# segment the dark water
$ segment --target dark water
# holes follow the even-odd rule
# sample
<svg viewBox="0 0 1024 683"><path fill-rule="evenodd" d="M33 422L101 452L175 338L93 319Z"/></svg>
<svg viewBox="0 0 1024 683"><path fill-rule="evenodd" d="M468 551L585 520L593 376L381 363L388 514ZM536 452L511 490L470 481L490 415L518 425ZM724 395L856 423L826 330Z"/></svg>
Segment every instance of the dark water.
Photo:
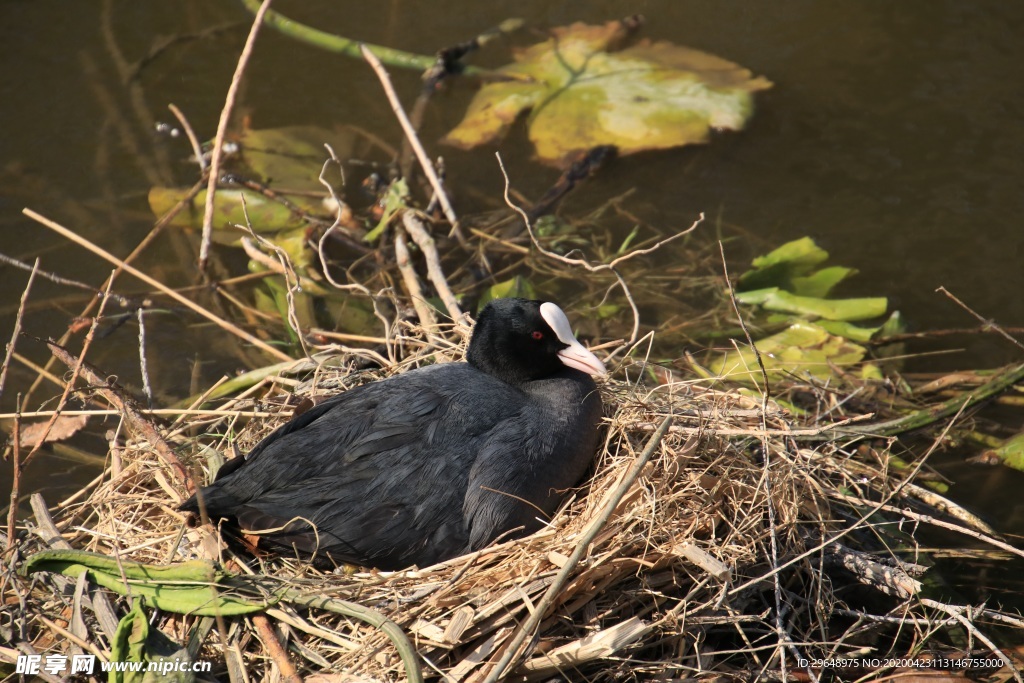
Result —
<svg viewBox="0 0 1024 683"><path fill-rule="evenodd" d="M845 290L851 295L887 295L917 329L970 326L974 321L934 289L942 284L984 315L1010 327L1024 325L1024 229L1024 87L1024 3L905 0L899 3L786 1L767 3L712 0L569 3L280 2L274 7L294 18L350 37L429 54L517 15L538 26L604 21L640 12L649 19L644 34L720 54L774 80L776 87L759 98L757 114L747 132L719 136L711 145L620 159L570 200L570 208L591 205L635 187L630 209L666 231L688 225L700 210L755 237L729 246L735 264L784 241L808 234L861 275ZM118 255L127 255L152 225L144 195L154 182L193 182L186 142L156 137L150 121L173 121L166 103L179 105L203 139L210 138L251 17L233 2L5 2L0 48L0 252L26 261L40 256L43 268L96 285L111 267L20 216L25 205L57 219ZM401 136L375 78L365 65L303 46L268 29L261 36L240 101L253 126L356 124L396 144ZM233 369L223 335L170 308L147 327L157 403L169 402ZM979 470L946 458L957 483L952 491L1005 529L1024 530L1023 475L1005 470ZM498 197L502 181L490 151L447 151L451 187L473 190L458 199L463 214L480 207L473 195ZM59 336L89 296L44 282L35 285L25 331L36 336ZM961 339L965 354L932 358L918 367L940 369L997 365L1019 357L1019 350L994 337ZM130 324L108 337L92 360L137 388L137 340ZM95 467L52 459L34 464L25 485L64 491L95 475ZM168 239L139 261L148 273L176 284L187 283L191 252ZM436 98L421 133L428 146L456 122L473 89L465 83ZM506 145L502 150L517 188L538 197L557 175L532 163L521 145ZM27 276L1 265L0 333L6 339ZM33 375L14 364L0 404L8 410ZM413 72L392 73L406 102L415 98L420 78ZM96 454L106 450L99 436L82 436L73 445ZM39 344L22 339L18 350L40 362L48 356ZM508 57L499 48L479 58L495 66ZM1000 417L1007 430L1020 428L1020 412ZM123 292L147 291L127 277L118 282ZM182 38L155 53L163 38ZM7 490L9 472L2 471L0 490Z"/></svg>

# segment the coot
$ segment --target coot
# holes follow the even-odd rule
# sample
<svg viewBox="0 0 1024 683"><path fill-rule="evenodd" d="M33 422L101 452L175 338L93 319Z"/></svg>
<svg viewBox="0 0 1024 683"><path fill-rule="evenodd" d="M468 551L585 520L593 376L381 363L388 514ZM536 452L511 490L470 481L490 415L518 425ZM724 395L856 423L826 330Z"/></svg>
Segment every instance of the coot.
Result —
<svg viewBox="0 0 1024 683"><path fill-rule="evenodd" d="M187 500L180 509L198 512L200 496L210 519L225 518L246 532L259 534L261 547L314 560L390 569L428 565L481 548L510 531L508 538L525 535L539 529L585 472L594 458L602 404L591 374L604 374L603 363L576 340L564 312L554 303L511 298L492 301L481 311L470 341L466 363L448 363L424 367L344 392L297 416L264 439L247 455L224 464L214 483Z"/></svg>

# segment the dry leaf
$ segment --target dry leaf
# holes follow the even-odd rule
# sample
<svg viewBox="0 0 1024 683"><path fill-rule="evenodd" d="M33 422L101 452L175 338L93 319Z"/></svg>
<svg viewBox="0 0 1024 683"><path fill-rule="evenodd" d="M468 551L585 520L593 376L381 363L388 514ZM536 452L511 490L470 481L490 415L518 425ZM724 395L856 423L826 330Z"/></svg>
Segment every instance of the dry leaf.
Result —
<svg viewBox="0 0 1024 683"><path fill-rule="evenodd" d="M500 139L522 112L531 111L528 123L529 137L541 162L563 165L578 152L613 144L622 155L707 141L710 129L740 130L753 111L752 93L772 86L766 78L753 76L746 68L710 54L668 42L644 40L624 49L616 49L636 25L630 22L613 21L601 26L579 23L551 30L552 39L517 52L515 63L498 69L516 79L486 84L474 97L462 122L445 137L445 142L465 149Z"/></svg>
<svg viewBox="0 0 1024 683"><path fill-rule="evenodd" d="M75 434L87 424L87 416L83 415L76 416L59 416L47 433L46 430L49 421L36 422L22 427L20 431L20 448L33 448L42 442L52 442L65 440Z"/></svg>

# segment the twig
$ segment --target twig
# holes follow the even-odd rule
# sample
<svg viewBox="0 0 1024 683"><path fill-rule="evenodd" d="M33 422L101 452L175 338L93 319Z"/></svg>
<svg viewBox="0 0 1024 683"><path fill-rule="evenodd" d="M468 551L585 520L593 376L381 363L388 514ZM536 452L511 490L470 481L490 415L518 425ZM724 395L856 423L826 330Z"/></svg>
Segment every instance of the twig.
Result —
<svg viewBox="0 0 1024 683"><path fill-rule="evenodd" d="M428 305L417 275L411 262L404 229L400 228L395 231L394 239L396 263L420 323L430 333L437 329L437 321L432 307Z"/></svg>
<svg viewBox="0 0 1024 683"><path fill-rule="evenodd" d="M65 227L41 215L30 209L26 208L23 213L39 223L90 251L151 286L226 330L281 360L292 361L291 357L238 327L232 323L221 318L170 288L149 276Z"/></svg>
<svg viewBox="0 0 1024 683"><path fill-rule="evenodd" d="M341 227L341 220L344 212L348 209L345 203L325 176L328 167L332 162L339 167L344 184L344 168L335 151L329 144L324 144L330 156L324 163L318 178L319 182L323 185L338 207L334 222L325 231L317 243L317 253L321 266L321 270L324 276L333 287L342 291L356 291L369 298L373 306L375 316L381 321L384 329L384 344L391 362L395 362L396 358L392 336L392 323L382 311L379 300L386 290L382 290L375 295L365 286L357 282L347 284L339 283L333 278L326 254L325 245L329 235Z"/></svg>
<svg viewBox="0 0 1024 683"><path fill-rule="evenodd" d="M448 197L432 163L417 136L416 132L404 110L388 75L380 61L365 44L361 44L360 49L363 56L373 69L380 80L391 107L397 118L441 206L446 218L452 226L451 230L460 242L465 242L458 225L458 219Z"/></svg>
<svg viewBox="0 0 1024 683"><path fill-rule="evenodd" d="M286 251L275 243L260 236L253 228L248 212L247 204L243 195L242 200L242 209L246 224L234 226L249 233L251 241L247 238L242 239L247 254L251 257L253 253L262 254L253 243L257 243L273 251L277 258L281 274L284 278L287 308L287 319L295 334L304 355L308 357L310 354L295 306L295 292L302 289L301 278L296 271L290 257Z"/></svg>
<svg viewBox="0 0 1024 683"><path fill-rule="evenodd" d="M40 437L25 458L22 467L27 467L39 451L42 445L46 442L47 436L59 417L61 411L66 404L71 391L81 372L85 357L94 338L96 329L106 303L109 300L105 297L101 300L99 310L92 323L85 337L79 358L77 360L71 357L71 362L65 364L72 370L72 375L65 385L62 394L57 403L57 407L45 426ZM114 281L113 273L106 284L108 293Z"/></svg>
<svg viewBox="0 0 1024 683"><path fill-rule="evenodd" d="M687 229L659 241L650 247L628 252L607 263L593 264L582 258L572 258L550 251L542 246L535 233L527 212L514 202L510 197L511 183L500 153L495 154L504 179L504 202L521 217L524 223L533 245L542 255L567 265L582 267L592 273L611 271L617 278L634 313L634 324L631 339L620 348L612 352L611 358L636 343L639 329L639 312L626 283L617 270L617 266L635 257L651 253L676 239L692 232L703 222L705 217L702 211L699 216Z"/></svg>
<svg viewBox="0 0 1024 683"><path fill-rule="evenodd" d="M162 461L173 469L181 482L191 490L195 489L192 477L177 457L172 449L153 424L147 419L123 390L103 378L100 373L83 359L84 354L76 358L65 349L51 341L48 346L53 354L69 367L75 369L75 376L81 374L90 383L96 385L107 400L122 412L131 423L152 446ZM68 384L67 392L74 383L74 377ZM26 461L33 456L31 452ZM55 420L56 414L51 420Z"/></svg>
<svg viewBox="0 0 1024 683"><path fill-rule="evenodd" d="M7 544L6 549L8 553L15 547L16 539L15 532L18 501L20 494L21 464L20 442L21 438L21 418L16 415L14 419L12 430L12 478L10 496L10 502L7 520Z"/></svg>
<svg viewBox="0 0 1024 683"><path fill-rule="evenodd" d="M97 296L103 296L103 290L83 282L63 277L54 273L41 269L18 260L4 254L0 253L0 262L31 273L35 270L36 274L41 277L57 284L68 286L80 289ZM131 303L128 298L111 292L110 296L123 306L127 306Z"/></svg>
<svg viewBox="0 0 1024 683"><path fill-rule="evenodd" d="M359 50L364 44L351 39L318 30L291 19L275 11L267 12L264 22L288 36L323 49L343 54L353 58L359 58L360 54ZM376 45L369 45L371 49L382 56L390 66L413 69L424 71L432 67L436 62L436 57L411 53ZM252 12L259 6L258 0L242 0L242 4ZM465 73L480 73L484 70L470 66Z"/></svg>
<svg viewBox="0 0 1024 683"><path fill-rule="evenodd" d="M40 260L36 258L28 279L22 293L12 332L11 338L7 346L4 360L2 366L0 366L0 396L3 395L7 373L13 355L15 351L16 343L20 335L25 309L30 291L39 267Z"/></svg>
<svg viewBox="0 0 1024 683"><path fill-rule="evenodd" d="M579 562L588 551L590 546L651 458L671 425L673 418L669 415L662 422L637 460L624 475L621 482L608 498L603 508L578 541L573 553L562 567L528 619L517 630L506 647L502 656L484 679L484 683L496 683L520 655L519 650L527 638L531 637L569 579Z"/></svg>
<svg viewBox="0 0 1024 683"><path fill-rule="evenodd" d="M252 616L252 621L267 653L280 670L281 678L285 683L302 683L302 679L298 674L287 653L278 640L275 632L267 617L261 613Z"/></svg>
<svg viewBox="0 0 1024 683"><path fill-rule="evenodd" d="M182 126L191 145L201 173L205 172L207 168L206 160L203 154L201 145L195 133L187 119L178 107L172 103L167 106Z"/></svg>
<svg viewBox="0 0 1024 683"><path fill-rule="evenodd" d="M613 269L619 265L637 256L645 255L654 252L666 244L692 232L704 221L705 217L702 211L699 216L686 230L679 232L659 241L650 247L628 252L608 263L592 264L584 259L570 258L545 249L538 241L532 227L523 209L514 203L510 197L510 180L499 152L495 154L505 182L504 197L506 204L520 215L524 221L535 247L544 255L569 265L581 266L591 272L599 272L604 270Z"/></svg>
<svg viewBox="0 0 1024 683"><path fill-rule="evenodd" d="M139 347L140 372L142 381L144 395L145 395L148 407L152 407L153 395L148 369L146 354L145 324L144 317L144 309L141 305L137 310L137 316L139 327L138 337Z"/></svg>
<svg viewBox="0 0 1024 683"><path fill-rule="evenodd" d="M455 297L448 285L434 240L427 229L417 215L412 210L404 210L403 215L403 224L409 235L422 251L426 262L429 279L443 302L454 323L461 327L467 327L465 315L461 310Z"/></svg>
<svg viewBox="0 0 1024 683"><path fill-rule="evenodd" d="M980 322L986 328L993 330L1008 340L1013 344L1019 348L1024 349L1024 345L1011 335L1006 332L992 320L986 319L972 309L957 297L950 292L945 287L941 286L934 291L943 293Z"/></svg>
<svg viewBox="0 0 1024 683"><path fill-rule="evenodd" d="M212 237L214 202L220 171L223 142L234 106L241 80L253 50L254 44L265 15L272 0L264 0L257 12L231 81L220 116L212 150L204 211L202 238L200 247L199 268L205 272Z"/></svg>
<svg viewBox="0 0 1024 683"><path fill-rule="evenodd" d="M1010 657L1005 654L994 642L977 629L971 621L963 616L964 608L954 606L928 599L922 599L921 604L945 613L955 619L973 636L989 647L991 651L1001 658L1005 666L1009 668L1015 680L1019 683L1024 683L1021 672Z"/></svg>
<svg viewBox="0 0 1024 683"><path fill-rule="evenodd" d="M729 277L723 242L719 240L720 255L726 284L731 302L739 324L746 338L748 344L753 351L760 370L764 384L764 389L761 393L762 413L761 411L762 429L768 430L765 422L770 396L770 389L767 372L761 355L748 330L738 307L733 286Z"/></svg>

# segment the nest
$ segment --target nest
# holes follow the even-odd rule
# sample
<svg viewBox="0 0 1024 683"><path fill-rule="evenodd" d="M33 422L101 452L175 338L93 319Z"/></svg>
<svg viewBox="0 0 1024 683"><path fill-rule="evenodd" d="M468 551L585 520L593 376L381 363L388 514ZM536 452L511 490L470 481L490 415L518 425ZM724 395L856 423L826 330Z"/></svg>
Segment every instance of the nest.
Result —
<svg viewBox="0 0 1024 683"><path fill-rule="evenodd" d="M325 572L291 558L238 556L208 527L190 527L177 505L188 493L153 441L139 435L115 452L105 475L58 507L52 522L40 506L21 556L58 544L128 560L164 565L198 557L215 562L236 574L232 589L253 596L276 595L272 606L255 616L214 619L160 612L154 624L175 643L192 643L192 658L214 662L214 676L245 670L249 680L289 679L327 670L370 680L433 679L453 682L495 680L604 680L784 677L795 669L816 678L813 662L845 657L923 656L926 651L952 652L945 622L992 642L982 634L991 622L1015 626L1014 618L986 609L972 611L922 598L918 576L924 571L912 529L886 523L931 514L949 519L958 507L909 482L914 473L896 473L887 451L864 444L854 453L835 440L823 440L813 449L797 439L824 433L830 426L807 427L771 402L703 381L670 380L655 387L614 379L601 386L606 408L603 445L592 475L539 533L429 567L387 573L355 568ZM202 482L210 453L250 447L287 417L280 398L333 392L385 374L353 370L348 356L341 367L307 362L260 385L260 398L237 397L215 415L184 415L163 433ZM105 650L118 597L103 590L85 591L59 576L39 572L27 580L8 576L21 596L19 623L38 651ZM422 347L405 365L456 359L459 350ZM89 624L84 641L64 635L76 620ZM963 517L954 524L977 535L988 533Z"/></svg>

